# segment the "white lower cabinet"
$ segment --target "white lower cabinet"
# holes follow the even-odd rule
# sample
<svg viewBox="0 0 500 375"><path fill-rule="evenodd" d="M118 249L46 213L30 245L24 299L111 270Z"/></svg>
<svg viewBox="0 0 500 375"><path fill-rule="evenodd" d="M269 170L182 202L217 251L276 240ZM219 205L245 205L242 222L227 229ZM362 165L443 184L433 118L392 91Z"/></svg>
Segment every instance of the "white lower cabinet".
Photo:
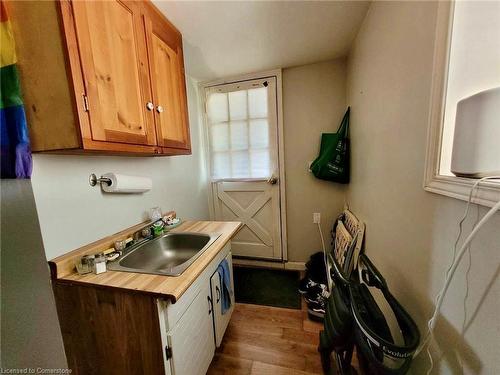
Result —
<svg viewBox="0 0 500 375"><path fill-rule="evenodd" d="M233 290L232 261L230 249L230 243L221 251L179 299L175 304L162 300L158 300L158 308L162 341L164 348L164 361L166 375L205 375L214 355L216 346L220 345L234 308L234 291L231 297L231 308L223 315L221 308L221 278L217 270L218 266L223 259L227 260L230 266L231 282L231 290Z"/></svg>
<svg viewBox="0 0 500 375"><path fill-rule="evenodd" d="M208 285L201 290L177 324L170 332L167 337L169 350L171 350L171 363L174 375L205 374L211 362L215 350L213 324L213 310Z"/></svg>

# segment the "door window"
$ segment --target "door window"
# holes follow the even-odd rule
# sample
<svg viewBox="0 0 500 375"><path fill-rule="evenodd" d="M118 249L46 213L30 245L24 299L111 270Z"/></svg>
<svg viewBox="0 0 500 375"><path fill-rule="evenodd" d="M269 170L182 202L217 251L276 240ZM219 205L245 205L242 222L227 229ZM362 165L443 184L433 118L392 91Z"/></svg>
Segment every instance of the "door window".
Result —
<svg viewBox="0 0 500 375"><path fill-rule="evenodd" d="M274 78L214 86L207 91L207 110L211 174L212 180L233 179L258 179L267 178L273 174L276 164L275 148L273 144L276 128L274 121L276 120L276 88Z"/></svg>

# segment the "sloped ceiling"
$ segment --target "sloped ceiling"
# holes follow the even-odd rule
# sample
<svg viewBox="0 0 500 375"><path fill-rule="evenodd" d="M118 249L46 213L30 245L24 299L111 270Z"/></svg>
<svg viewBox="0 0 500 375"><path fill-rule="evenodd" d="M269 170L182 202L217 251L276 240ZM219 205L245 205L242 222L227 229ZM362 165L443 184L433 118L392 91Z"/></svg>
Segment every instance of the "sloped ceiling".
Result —
<svg viewBox="0 0 500 375"><path fill-rule="evenodd" d="M183 34L185 61L187 74L199 80L207 80L280 67L287 67L322 61L344 56L347 52L363 20L369 5L369 1L327 1L323 2L281 1L264 1L220 2L198 1L165 1L153 0L155 4Z"/></svg>

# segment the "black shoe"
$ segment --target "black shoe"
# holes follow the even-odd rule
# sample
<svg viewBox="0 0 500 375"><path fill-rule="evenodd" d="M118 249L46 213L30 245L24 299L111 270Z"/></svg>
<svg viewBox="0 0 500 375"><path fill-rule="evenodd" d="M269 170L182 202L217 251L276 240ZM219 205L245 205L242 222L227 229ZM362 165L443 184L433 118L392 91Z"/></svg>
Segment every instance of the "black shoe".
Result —
<svg viewBox="0 0 500 375"><path fill-rule="evenodd" d="M308 310L310 310L317 314L324 316L325 312L325 304L323 300L321 300L314 302L310 302L308 305Z"/></svg>
<svg viewBox="0 0 500 375"><path fill-rule="evenodd" d="M324 255L321 251L321 253L317 253L312 256L310 260L306 264L306 277L318 283L326 283L327 279L325 263L324 259Z"/></svg>
<svg viewBox="0 0 500 375"><path fill-rule="evenodd" d="M329 297L329 293L325 284L315 284L317 285L311 287L304 296L306 302L316 302L320 300L325 300Z"/></svg>
<svg viewBox="0 0 500 375"><path fill-rule="evenodd" d="M311 288L312 288L318 285L318 284L309 278L307 277L306 277L301 280L300 279L298 291L302 294L307 294Z"/></svg>
<svg viewBox="0 0 500 375"><path fill-rule="evenodd" d="M319 321L323 321L325 314L325 300L323 299L318 299L318 301L310 302L308 304L308 315L311 320Z"/></svg>
<svg viewBox="0 0 500 375"><path fill-rule="evenodd" d="M306 270L310 270L314 268L318 267L323 264L324 266L324 254L321 250L320 252L314 253L314 254L310 256L310 258L306 264Z"/></svg>

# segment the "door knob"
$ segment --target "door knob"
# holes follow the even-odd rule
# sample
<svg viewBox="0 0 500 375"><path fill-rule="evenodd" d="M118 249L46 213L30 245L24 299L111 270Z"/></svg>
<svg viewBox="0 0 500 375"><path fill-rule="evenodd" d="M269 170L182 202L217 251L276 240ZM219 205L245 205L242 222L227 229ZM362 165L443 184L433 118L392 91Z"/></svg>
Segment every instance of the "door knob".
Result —
<svg viewBox="0 0 500 375"><path fill-rule="evenodd" d="M268 183L272 185L274 185L278 182L278 178L273 175L274 176L272 176L267 180L267 184Z"/></svg>
<svg viewBox="0 0 500 375"><path fill-rule="evenodd" d="M154 108L154 104L151 102L147 102L146 104L146 108L150 111L152 111Z"/></svg>
<svg viewBox="0 0 500 375"><path fill-rule="evenodd" d="M164 108L160 105L159 104L156 108L156 110L158 113L162 113L164 110Z"/></svg>

